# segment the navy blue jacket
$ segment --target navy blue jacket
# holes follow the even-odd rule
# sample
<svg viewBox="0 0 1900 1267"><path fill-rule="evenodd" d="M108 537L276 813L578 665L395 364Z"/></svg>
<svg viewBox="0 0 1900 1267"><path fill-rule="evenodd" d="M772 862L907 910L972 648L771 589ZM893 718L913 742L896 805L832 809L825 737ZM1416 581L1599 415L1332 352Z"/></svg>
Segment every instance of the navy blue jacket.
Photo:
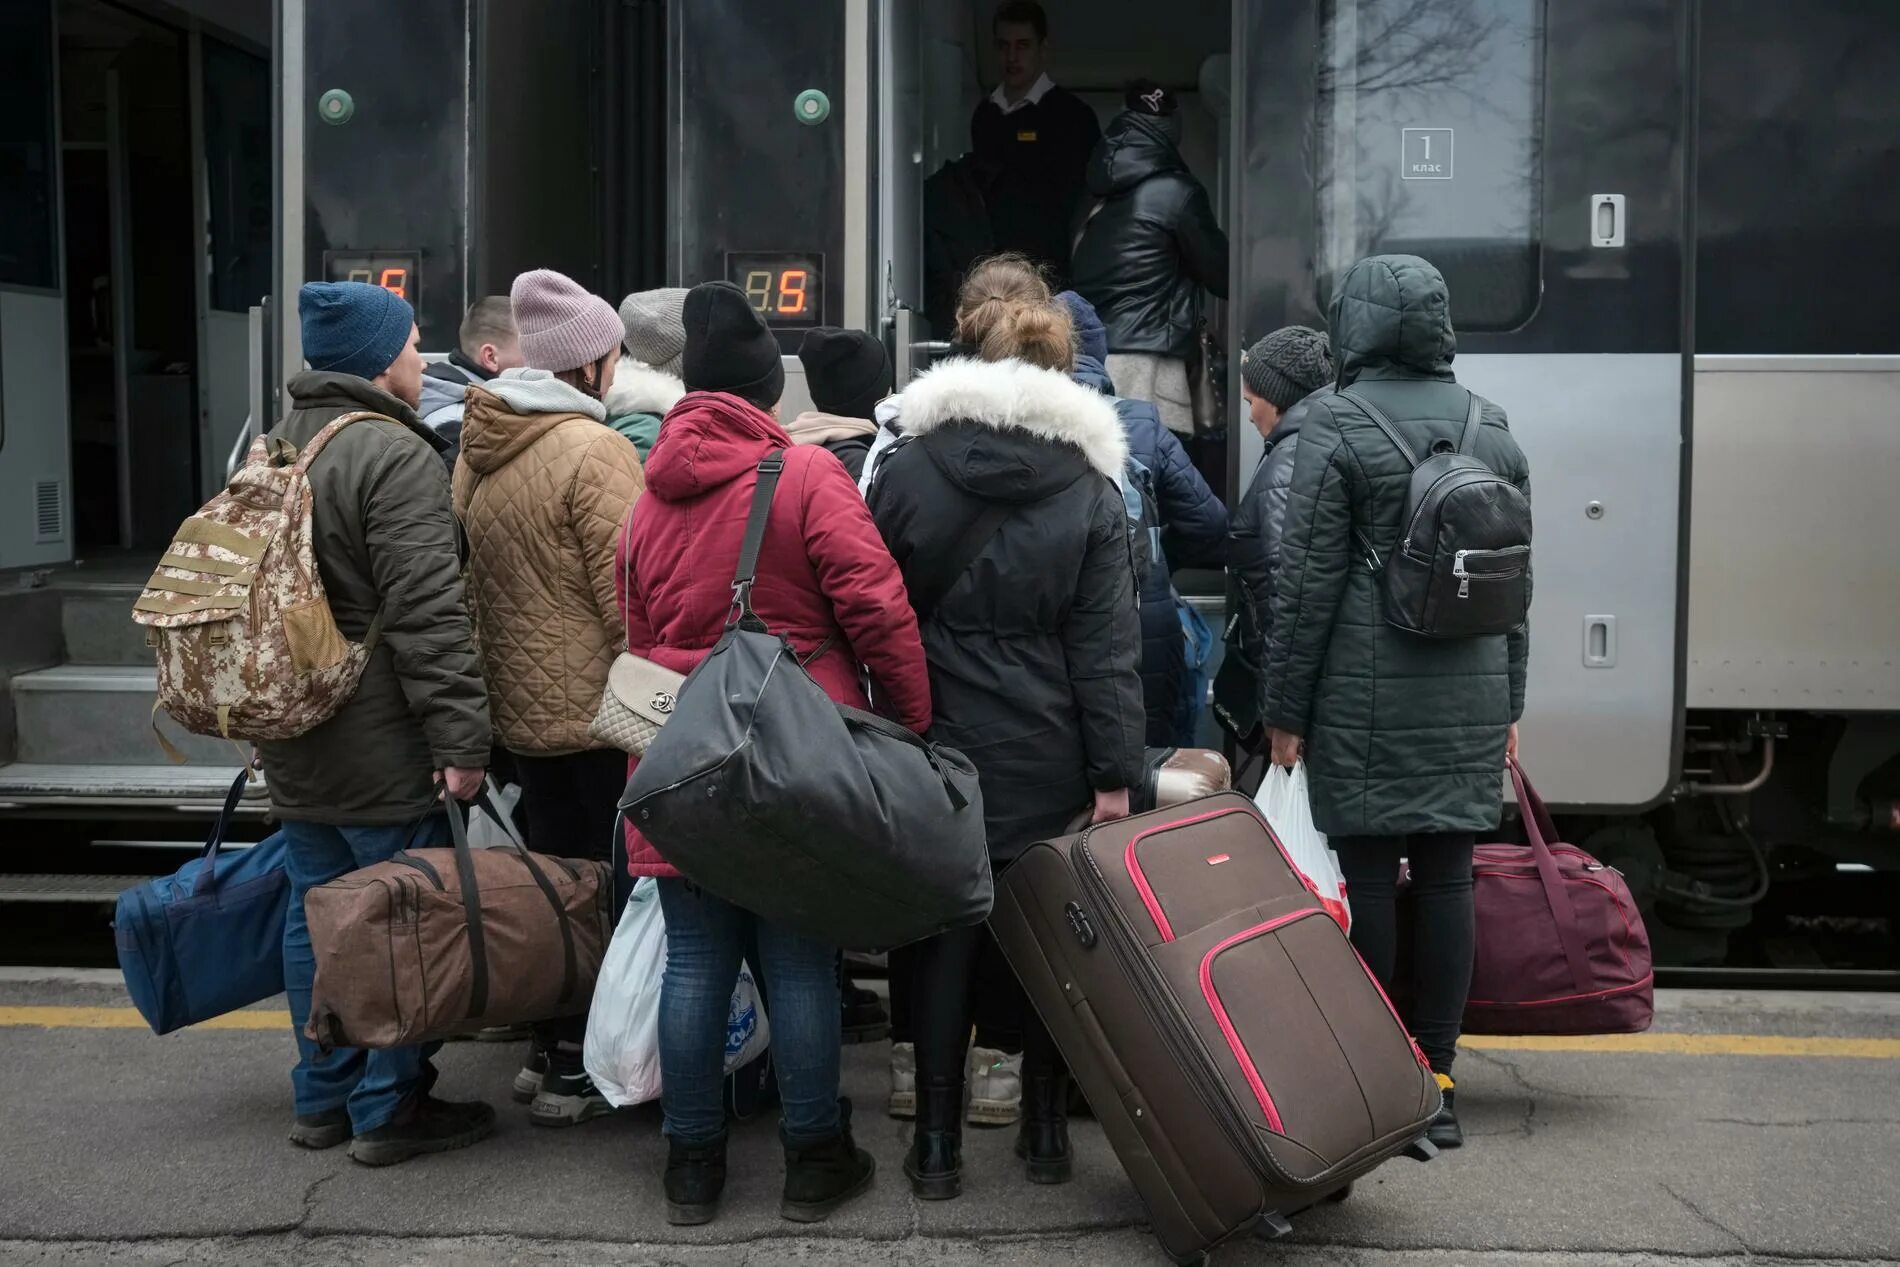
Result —
<svg viewBox="0 0 1900 1267"><path fill-rule="evenodd" d="M1154 550L1139 590L1142 643L1141 671L1150 746L1181 746L1192 741L1187 720L1198 711L1188 699L1185 643L1172 584L1170 558L1179 563L1219 559L1228 530L1228 512L1192 463L1178 438L1163 425L1153 403L1116 397L1104 365L1093 357L1077 354L1074 379L1112 398L1127 439L1131 466L1138 463L1146 475L1130 471L1153 491L1151 518L1160 529L1160 550Z"/></svg>

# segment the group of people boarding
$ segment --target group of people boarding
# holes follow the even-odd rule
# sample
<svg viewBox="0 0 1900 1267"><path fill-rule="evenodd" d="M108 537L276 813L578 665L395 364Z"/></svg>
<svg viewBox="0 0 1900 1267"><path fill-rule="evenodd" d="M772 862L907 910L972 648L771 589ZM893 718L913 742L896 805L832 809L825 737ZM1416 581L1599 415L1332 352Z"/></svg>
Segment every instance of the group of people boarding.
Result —
<svg viewBox="0 0 1900 1267"><path fill-rule="evenodd" d="M299 1048L292 1141L381 1165L474 1143L494 1130L490 1106L437 1099L431 1048L323 1051L302 1037L312 974L303 893L349 871L446 838L443 798L475 798L493 761L510 762L529 844L541 854L611 858L629 759L588 737L612 660L622 649L688 674L722 635L759 459L783 452L750 603L829 695L963 751L979 770L993 866L1086 816L1098 823L1127 815L1151 747L1183 743L1191 712L1168 564L1230 562L1241 598L1232 656L1253 669L1258 739L1281 765L1308 760L1317 826L1332 835L1353 890L1354 939L1382 980L1413 972L1415 1031L1447 1090L1470 959L1472 838L1499 823L1501 770L1523 702L1523 636L1426 645L1384 626L1360 539L1394 540L1406 490L1402 461L1337 387L1354 385L1427 443L1463 425L1445 283L1410 256L1363 260L1339 283L1331 333L1283 329L1253 345L1242 368L1250 412L1269 449L1231 521L1150 403L1115 396L1094 309L1022 257L1003 254L970 269L955 302L955 354L894 394L883 346L854 330L813 330L801 351L814 411L781 419L785 375L777 337L732 284L643 292L614 307L561 274L537 269L471 310L456 354L425 368L408 304L365 284L309 284L299 297L305 359L277 434L299 445L343 412L368 409L382 421L344 429L311 467L318 564L342 633L356 642L380 628L360 689L333 718L298 738L259 745L291 858L285 971ZM668 940L659 1022L669 1218L683 1224L714 1218L728 1174L723 1064L728 1003L743 959L764 979L783 1118L785 1217L812 1222L869 1187L875 1168L839 1092L841 1033L849 1019L838 952L692 886L630 825L623 828L627 871L656 879ZM1018 1122L1017 1150L1030 1182L1061 1183L1071 1174L1070 1089L1061 1056L979 926L892 952L893 1111L916 1118L903 1171L920 1198L959 1195L965 1118ZM540 1023L514 1088L537 1124L572 1125L610 1111L580 1059L584 1015ZM1478 456L1522 485L1525 467L1498 409L1487 405ZM1401 856L1410 858L1418 920L1408 947L1398 945L1392 900ZM1456 1142L1450 1096L1435 1137Z"/></svg>

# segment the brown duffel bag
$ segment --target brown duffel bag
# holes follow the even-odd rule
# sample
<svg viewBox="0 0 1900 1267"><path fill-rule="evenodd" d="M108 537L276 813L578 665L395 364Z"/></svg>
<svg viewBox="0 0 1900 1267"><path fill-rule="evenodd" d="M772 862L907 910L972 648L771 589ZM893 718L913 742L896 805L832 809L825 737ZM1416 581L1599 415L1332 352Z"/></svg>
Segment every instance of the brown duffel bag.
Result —
<svg viewBox="0 0 1900 1267"><path fill-rule="evenodd" d="M477 1027L524 1023L586 1011L611 931L611 888L607 863L530 853L512 836L508 846L470 850L462 807L451 800L448 814L452 847L407 851L308 891L305 907L316 964L306 1035L321 1045L385 1048L439 1040ZM504 826L508 818L488 805L486 791L477 803Z"/></svg>

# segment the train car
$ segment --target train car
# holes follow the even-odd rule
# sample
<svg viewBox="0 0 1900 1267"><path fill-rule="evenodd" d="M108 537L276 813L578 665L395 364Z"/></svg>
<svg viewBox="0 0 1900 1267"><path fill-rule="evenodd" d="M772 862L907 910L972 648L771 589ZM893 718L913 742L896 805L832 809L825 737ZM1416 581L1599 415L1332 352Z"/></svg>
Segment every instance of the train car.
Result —
<svg viewBox="0 0 1900 1267"><path fill-rule="evenodd" d="M1460 379L1505 406L1534 470L1538 555L1525 757L1574 836L1628 871L1678 962L1784 961L1775 939L1819 908L1888 955L1900 812L1900 503L1887 490L1900 461L1900 325L1879 284L1899 266L1900 10L1849 0L1279 0L1160 5L1140 0L1047 0L1049 73L1107 118L1131 78L1160 81L1183 101L1183 156L1208 189L1232 243L1228 303L1211 309L1227 358L1234 422L1199 455L1231 496L1250 476L1260 442L1237 418L1239 350L1277 325L1323 324L1332 284L1361 255L1406 251L1434 260L1450 284ZM463 305L533 265L560 267L606 294L726 276L746 287L781 335L794 402L801 330L825 322L882 334L904 379L944 349L925 315L925 179L968 149L970 111L997 79L990 0L687 0L539 5L520 0L276 0L272 334L255 342L256 422L299 348L282 300L308 277L358 277L401 287L416 304L428 349L446 352ZM56 545L31 553L25 503L6 485L0 568L71 561ZM13 333L1 341L8 404L54 398ZM29 404L12 429L59 456L44 410Z"/></svg>

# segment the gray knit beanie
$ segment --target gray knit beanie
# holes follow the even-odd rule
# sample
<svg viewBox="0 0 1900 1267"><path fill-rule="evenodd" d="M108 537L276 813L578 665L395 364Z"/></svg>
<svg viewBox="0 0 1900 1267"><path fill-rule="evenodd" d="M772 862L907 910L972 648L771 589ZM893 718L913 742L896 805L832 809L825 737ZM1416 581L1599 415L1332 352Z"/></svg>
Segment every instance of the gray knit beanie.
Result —
<svg viewBox="0 0 1900 1267"><path fill-rule="evenodd" d="M518 275L511 288L511 307L522 356L527 367L559 373L598 363L618 348L623 329L612 307L563 274L542 268Z"/></svg>
<svg viewBox="0 0 1900 1267"><path fill-rule="evenodd" d="M1301 326L1289 326L1277 330L1262 338L1244 353L1241 371L1244 382L1253 394L1270 402L1283 412L1303 398L1332 380L1335 370L1326 333Z"/></svg>
<svg viewBox="0 0 1900 1267"><path fill-rule="evenodd" d="M619 316L624 329L623 345L630 356L654 368L679 376L686 338L683 311L687 288L668 287L629 294L619 306Z"/></svg>

